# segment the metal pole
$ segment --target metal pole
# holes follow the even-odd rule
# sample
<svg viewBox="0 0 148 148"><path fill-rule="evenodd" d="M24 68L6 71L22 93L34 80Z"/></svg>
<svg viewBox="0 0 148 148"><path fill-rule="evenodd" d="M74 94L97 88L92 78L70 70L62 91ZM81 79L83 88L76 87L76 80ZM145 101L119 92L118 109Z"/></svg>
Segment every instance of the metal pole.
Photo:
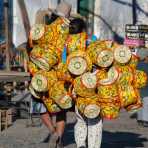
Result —
<svg viewBox="0 0 148 148"><path fill-rule="evenodd" d="M99 17L101 14L101 1L99 0L95 0L94 3L94 22L93 26L94 30L93 29L94 32L93 33L98 37L100 37L101 25L101 21Z"/></svg>
<svg viewBox="0 0 148 148"><path fill-rule="evenodd" d="M89 4L88 5L89 14L88 15L88 31L87 29L88 33L88 34L92 34L93 30L94 30L93 26L94 22L94 0L88 1Z"/></svg>
<svg viewBox="0 0 148 148"><path fill-rule="evenodd" d="M4 11L5 25L5 32L6 44L6 48L5 52L6 56L6 70L9 71L10 71L10 63L8 62L10 62L9 47L10 47L9 44L10 43L9 40L9 28L8 13L8 9L9 5L8 0L4 0Z"/></svg>
<svg viewBox="0 0 148 148"><path fill-rule="evenodd" d="M30 36L29 35L30 29L31 28L28 16L27 11L26 5L25 4L25 0L17 0L17 1L19 5L19 7L21 11L22 21L23 19L23 24L25 29L26 37Z"/></svg>
<svg viewBox="0 0 148 148"><path fill-rule="evenodd" d="M133 11L133 24L136 24L137 23L137 19L136 10L137 4L136 0L132 0L133 9L132 7Z"/></svg>

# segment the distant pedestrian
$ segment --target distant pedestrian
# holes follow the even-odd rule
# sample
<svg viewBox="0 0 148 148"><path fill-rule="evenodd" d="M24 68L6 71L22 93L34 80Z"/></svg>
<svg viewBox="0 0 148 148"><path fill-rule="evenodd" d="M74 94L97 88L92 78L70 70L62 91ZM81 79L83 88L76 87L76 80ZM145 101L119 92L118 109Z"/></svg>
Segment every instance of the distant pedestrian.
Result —
<svg viewBox="0 0 148 148"><path fill-rule="evenodd" d="M142 106L141 110L138 111L137 116L137 120L140 126L141 125L145 127L148 127L148 81L147 84L145 87L141 89L140 93L143 104L143 108ZM148 55L144 60L139 62L138 65L138 69L141 70L145 71L147 74L147 78L148 76Z"/></svg>

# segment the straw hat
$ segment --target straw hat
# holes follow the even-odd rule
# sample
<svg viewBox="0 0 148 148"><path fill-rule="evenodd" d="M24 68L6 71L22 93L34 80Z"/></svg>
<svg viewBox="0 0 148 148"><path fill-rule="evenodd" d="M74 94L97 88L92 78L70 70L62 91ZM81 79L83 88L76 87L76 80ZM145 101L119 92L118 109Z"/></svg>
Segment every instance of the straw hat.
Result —
<svg viewBox="0 0 148 148"><path fill-rule="evenodd" d="M49 8L50 11L55 14L59 16L65 17L69 17L70 15L71 10L72 6L72 5L66 2L62 1L62 2L58 4L55 10Z"/></svg>
<svg viewBox="0 0 148 148"><path fill-rule="evenodd" d="M72 5L66 2L64 2L62 1L61 3L57 5L56 9L49 8L51 7L49 6L50 7L46 10L38 10L37 14L36 15L36 24L45 24L45 17L46 15L51 16L52 13L56 14L56 15L68 18L71 20L75 18L80 18L84 20L85 22L86 20L86 18L85 17L80 15L81 14L76 13L75 15L75 13L71 13L71 11Z"/></svg>

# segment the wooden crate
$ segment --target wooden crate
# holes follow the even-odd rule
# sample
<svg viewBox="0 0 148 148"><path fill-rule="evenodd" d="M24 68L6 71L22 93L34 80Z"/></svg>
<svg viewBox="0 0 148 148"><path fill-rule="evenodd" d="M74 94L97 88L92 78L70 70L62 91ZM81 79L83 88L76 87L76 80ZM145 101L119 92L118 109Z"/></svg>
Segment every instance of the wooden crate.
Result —
<svg viewBox="0 0 148 148"><path fill-rule="evenodd" d="M11 126L12 122L12 109L10 108L6 109L0 109L0 131L4 130L2 129L7 129L10 124Z"/></svg>

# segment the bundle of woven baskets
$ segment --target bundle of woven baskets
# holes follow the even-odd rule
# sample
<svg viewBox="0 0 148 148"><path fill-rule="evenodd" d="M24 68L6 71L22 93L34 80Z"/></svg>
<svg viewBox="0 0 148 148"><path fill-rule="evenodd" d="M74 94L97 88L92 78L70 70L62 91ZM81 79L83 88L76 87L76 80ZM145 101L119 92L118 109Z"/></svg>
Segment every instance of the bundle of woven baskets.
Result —
<svg viewBox="0 0 148 148"><path fill-rule="evenodd" d="M145 72L136 69L139 58L131 52L131 50L126 46L117 44L116 42L107 40L103 41L98 40L90 43L90 45L86 48L86 33L71 35L68 34L68 26L69 22L62 18L60 18L50 25L43 25L39 24L34 26L31 31L31 33L33 44L33 50L31 51L30 58L28 65L29 70L33 77L30 84L30 91L34 97L43 101L49 112L54 113L61 111L63 109L70 109L74 103L77 107L79 112L87 118L94 118L101 116L102 118L113 119L118 117L122 108L124 108L130 112L134 112L143 106L140 98L139 89L145 86L147 82L147 76ZM62 56L65 46L67 50L66 55L66 62L62 62Z"/></svg>

